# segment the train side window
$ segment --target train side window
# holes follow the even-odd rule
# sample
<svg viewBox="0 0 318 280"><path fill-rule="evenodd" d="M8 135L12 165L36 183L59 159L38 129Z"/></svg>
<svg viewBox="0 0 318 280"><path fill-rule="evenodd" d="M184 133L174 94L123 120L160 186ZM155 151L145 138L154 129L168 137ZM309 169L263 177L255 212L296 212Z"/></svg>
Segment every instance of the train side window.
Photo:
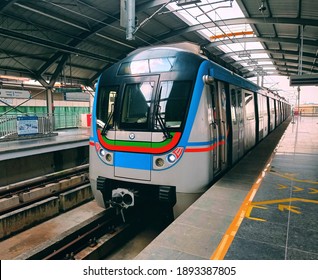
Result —
<svg viewBox="0 0 318 280"><path fill-rule="evenodd" d="M241 124L243 124L243 107L242 96L242 92L240 88L238 91L237 89L237 113L240 125Z"/></svg>
<svg viewBox="0 0 318 280"><path fill-rule="evenodd" d="M97 125L102 128L106 124L109 117L112 113L114 109L115 101L116 96L118 91L119 86L110 86L106 87L101 87L98 93L98 98L96 112L97 121ZM113 119L110 119L109 123L107 124L111 127L113 127Z"/></svg>
<svg viewBox="0 0 318 280"><path fill-rule="evenodd" d="M270 112L273 116L275 113L275 108L274 101L271 97L270 100Z"/></svg>
<svg viewBox="0 0 318 280"><path fill-rule="evenodd" d="M237 114L236 110L237 106L236 93L235 89L231 89L231 114L232 122L233 124L237 124Z"/></svg>
<svg viewBox="0 0 318 280"><path fill-rule="evenodd" d="M245 105L246 119L249 120L254 119L255 117L255 109L253 100L253 94L246 92L245 93Z"/></svg>
<svg viewBox="0 0 318 280"><path fill-rule="evenodd" d="M259 117L262 117L267 115L267 100L265 96L261 95L257 95L258 105L258 111Z"/></svg>

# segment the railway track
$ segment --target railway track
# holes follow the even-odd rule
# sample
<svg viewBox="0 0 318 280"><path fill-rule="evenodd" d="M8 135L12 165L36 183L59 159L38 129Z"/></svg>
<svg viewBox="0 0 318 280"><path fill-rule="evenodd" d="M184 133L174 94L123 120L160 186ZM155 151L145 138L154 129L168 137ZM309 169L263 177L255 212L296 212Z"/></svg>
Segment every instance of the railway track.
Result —
<svg viewBox="0 0 318 280"><path fill-rule="evenodd" d="M83 259L102 259L127 242L143 228L142 218L137 214L132 211L126 213L126 222L123 222L121 216L116 213L115 209L111 208L95 216L85 223L74 229L65 233L54 241L48 243L42 248L28 255L25 259L32 260L69 260L74 259L78 260Z"/></svg>
<svg viewBox="0 0 318 280"><path fill-rule="evenodd" d="M0 187L0 215L10 212L47 198L58 195L62 193L82 185L89 183L88 172L88 164L54 173L9 185Z"/></svg>
<svg viewBox="0 0 318 280"><path fill-rule="evenodd" d="M40 241L38 246L28 249L17 258L27 259L102 259L115 252L118 248L126 243L143 230L156 215L151 213L153 206L149 205L142 209L136 207L125 210L123 218L122 212L112 208L101 212L94 217L90 218L85 222L77 225L56 237L58 238ZM8 239L18 233L49 219L66 211L62 206L63 196L74 191L85 187L91 191L88 179L88 166L83 166L52 174L0 188L0 231L0 240ZM31 208L49 200L58 202L58 213L56 212L52 215L50 210L39 208ZM15 203L2 205L15 196ZM34 221L32 217L37 217L39 212L43 217ZM8 224L12 227L8 229ZM84 204L81 201L79 205ZM93 197L91 194L91 201Z"/></svg>
<svg viewBox="0 0 318 280"><path fill-rule="evenodd" d="M6 186L0 187L0 240L2 240L62 213L93 199L93 196L89 182L88 175L88 165L84 165L33 179Z"/></svg>

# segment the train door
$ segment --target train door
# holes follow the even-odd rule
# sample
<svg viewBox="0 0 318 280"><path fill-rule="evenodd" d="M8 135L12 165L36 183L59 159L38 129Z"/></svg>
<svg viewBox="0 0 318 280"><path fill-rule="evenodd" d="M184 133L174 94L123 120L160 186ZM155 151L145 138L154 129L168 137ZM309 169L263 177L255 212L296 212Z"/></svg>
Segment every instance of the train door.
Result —
<svg viewBox="0 0 318 280"><path fill-rule="evenodd" d="M239 158L243 157L244 153L244 141L245 135L244 122L243 103L243 98L242 91L241 89L237 89L237 101L238 119L238 130L239 128L238 135L238 158Z"/></svg>
<svg viewBox="0 0 318 280"><path fill-rule="evenodd" d="M263 102L262 106L263 104L262 110L263 108L264 125L264 133L263 137L265 138L268 135L269 131L269 126L268 122L269 118L268 107L268 98L266 96L262 96Z"/></svg>
<svg viewBox="0 0 318 280"><path fill-rule="evenodd" d="M226 137L226 124L227 126L226 117L226 99L225 84L221 81L210 86L211 92L211 97L213 113L213 117L214 121L212 125L213 135L214 136L213 143L214 150L213 157L214 174L218 173L224 168L225 168L227 152Z"/></svg>
<svg viewBox="0 0 318 280"><path fill-rule="evenodd" d="M231 149L232 153L232 164L236 162L237 160L243 156L244 152L244 122L242 106L242 93L240 88L237 88L233 86L230 86L230 100L232 127L232 145Z"/></svg>
<svg viewBox="0 0 318 280"><path fill-rule="evenodd" d="M215 174L219 173L221 169L220 160L220 155L218 141L219 143L220 131L220 124L219 126L220 113L218 105L218 95L217 82L209 83L211 100L212 121L210 125L210 127L212 142L213 149L211 149L211 155L213 158L213 173Z"/></svg>
<svg viewBox="0 0 318 280"><path fill-rule="evenodd" d="M279 101L277 101L278 105L278 123L281 124L282 120L282 113L281 102Z"/></svg>
<svg viewBox="0 0 318 280"><path fill-rule="evenodd" d="M259 94L256 94L256 98L255 99L257 100L256 109L257 107L258 118L256 118L256 129L257 133L256 137L257 141L261 141L264 137L264 130L265 124L263 108L263 96Z"/></svg>
<svg viewBox="0 0 318 280"><path fill-rule="evenodd" d="M253 147L255 145L256 141L256 131L255 112L254 93L246 90L245 89L243 93L244 99L243 107L244 117L244 146L244 150L247 151Z"/></svg>
<svg viewBox="0 0 318 280"><path fill-rule="evenodd" d="M278 110L277 105L278 107L277 100L274 100L274 104L275 118L275 129L278 125Z"/></svg>
<svg viewBox="0 0 318 280"><path fill-rule="evenodd" d="M220 127L219 129L220 133L219 134L219 142L220 162L221 168L222 170L226 168L227 160L227 136L228 132L227 119L227 103L226 105L227 99L228 85L222 82L218 82L218 88L219 92L218 93L219 111L219 115L220 119L219 123Z"/></svg>
<svg viewBox="0 0 318 280"><path fill-rule="evenodd" d="M237 107L237 96L236 89L232 86L230 86L230 98L231 118L231 126L232 130L231 133L232 137L231 150L231 164L235 163L238 159L238 152L239 132L239 127Z"/></svg>
<svg viewBox="0 0 318 280"><path fill-rule="evenodd" d="M276 121L275 118L275 101L273 99L269 97L268 99L269 99L268 103L269 109L268 108L269 114L269 131L273 131L275 128Z"/></svg>
<svg viewBox="0 0 318 280"><path fill-rule="evenodd" d="M268 97L266 97L267 101L266 99L267 109L266 107L268 118L268 124L267 122L268 129L268 133L272 130L271 125L271 111L270 106L271 106L270 102L270 98Z"/></svg>

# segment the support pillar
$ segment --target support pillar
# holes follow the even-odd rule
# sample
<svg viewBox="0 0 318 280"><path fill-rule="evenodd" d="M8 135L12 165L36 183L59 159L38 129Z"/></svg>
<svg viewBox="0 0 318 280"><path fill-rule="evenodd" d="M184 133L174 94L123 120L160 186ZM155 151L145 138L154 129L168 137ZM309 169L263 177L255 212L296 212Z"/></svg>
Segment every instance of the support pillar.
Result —
<svg viewBox="0 0 318 280"><path fill-rule="evenodd" d="M298 86L297 89L298 93L298 97L296 98L298 98L297 103L298 107L298 111L299 117L301 115L300 108L300 86Z"/></svg>
<svg viewBox="0 0 318 280"><path fill-rule="evenodd" d="M54 127L53 118L53 109L54 111L53 102L53 93L52 88L48 87L50 88L46 88L46 99L47 113L48 119L49 131L52 132Z"/></svg>
<svg viewBox="0 0 318 280"><path fill-rule="evenodd" d="M133 40L134 38L135 22L135 0L127 0L127 20L126 39L129 40Z"/></svg>

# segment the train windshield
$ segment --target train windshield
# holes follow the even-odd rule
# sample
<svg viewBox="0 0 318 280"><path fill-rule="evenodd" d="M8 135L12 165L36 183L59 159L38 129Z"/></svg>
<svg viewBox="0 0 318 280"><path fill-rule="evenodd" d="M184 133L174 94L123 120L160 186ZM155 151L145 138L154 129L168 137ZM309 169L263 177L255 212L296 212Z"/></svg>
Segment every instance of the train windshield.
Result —
<svg viewBox="0 0 318 280"><path fill-rule="evenodd" d="M166 128L180 128L185 118L185 113L186 115L191 89L191 83L188 81L162 81L160 85L159 95L158 102L159 105L156 113L160 115L160 119L164 120L164 124ZM159 128L158 123L158 117L155 123L155 129Z"/></svg>
<svg viewBox="0 0 318 280"><path fill-rule="evenodd" d="M96 115L99 126L105 132L115 126L122 130L163 131L167 136L169 130L179 130L183 125L188 107L192 86L190 81L167 81L161 81L157 91L155 81L146 81L134 83L127 83L119 93L117 87L108 87L100 88L98 98Z"/></svg>
<svg viewBox="0 0 318 280"><path fill-rule="evenodd" d="M121 111L120 122L120 128L148 128L148 118L150 111L151 102L153 98L154 88L154 82L140 82L142 83L127 84L124 90L123 97L123 102Z"/></svg>

